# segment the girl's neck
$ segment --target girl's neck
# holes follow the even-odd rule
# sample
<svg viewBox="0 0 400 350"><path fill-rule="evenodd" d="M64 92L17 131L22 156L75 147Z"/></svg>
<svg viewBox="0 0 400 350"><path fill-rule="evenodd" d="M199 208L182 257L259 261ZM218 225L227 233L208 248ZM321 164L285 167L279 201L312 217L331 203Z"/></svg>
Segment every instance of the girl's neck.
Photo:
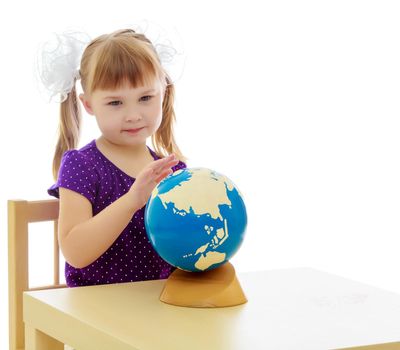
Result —
<svg viewBox="0 0 400 350"><path fill-rule="evenodd" d="M101 150L110 152L116 154L120 156L125 156L141 158L148 156L149 152L146 143L133 146L128 146L118 145L113 143L106 139L101 135L96 141L96 146Z"/></svg>

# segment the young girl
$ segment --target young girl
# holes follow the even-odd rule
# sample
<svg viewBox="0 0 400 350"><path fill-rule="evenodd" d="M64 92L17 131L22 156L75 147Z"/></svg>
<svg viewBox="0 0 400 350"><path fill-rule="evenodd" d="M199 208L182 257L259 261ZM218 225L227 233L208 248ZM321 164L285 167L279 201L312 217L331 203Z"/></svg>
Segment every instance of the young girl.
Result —
<svg viewBox="0 0 400 350"><path fill-rule="evenodd" d="M151 42L142 34L127 29L100 36L92 41L84 50L80 63L79 75L73 79L73 87L61 104L59 136L53 163L53 171L56 183L47 190L49 194L60 199L59 228L59 244L66 260L65 271L66 282L69 287L167 278L174 268L159 257L152 247L146 235L144 223L144 209L151 192L159 182L174 171L185 167L184 158L174 140L173 123L175 116L173 107L174 97L174 87L170 78L162 66L156 51ZM102 135L76 151L80 126L80 110L75 86L76 78L80 76L83 93L78 96L87 112L95 117ZM146 145L146 140L151 137L155 152Z"/></svg>

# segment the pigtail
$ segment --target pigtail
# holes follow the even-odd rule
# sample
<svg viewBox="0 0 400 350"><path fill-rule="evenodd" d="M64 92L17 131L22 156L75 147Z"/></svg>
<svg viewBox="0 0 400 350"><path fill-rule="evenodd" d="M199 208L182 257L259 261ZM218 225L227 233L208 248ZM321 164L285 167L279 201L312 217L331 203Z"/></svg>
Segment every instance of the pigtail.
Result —
<svg viewBox="0 0 400 350"><path fill-rule="evenodd" d="M174 108L175 88L167 75L166 80L167 82L162 108L163 117L162 122L159 128L153 136L152 134L152 142L155 149L156 153L162 156L166 156L169 154L174 153L178 159L184 162L186 159L183 155L176 143L173 131L174 124L176 119Z"/></svg>
<svg viewBox="0 0 400 350"><path fill-rule="evenodd" d="M75 79L72 89L68 95L67 99L60 104L60 119L58 133L58 140L57 142L53 160L53 176L55 180L57 180L62 156L67 150L74 149L77 147L79 139L81 126L81 114L80 107L77 100L77 96L75 84L76 80Z"/></svg>

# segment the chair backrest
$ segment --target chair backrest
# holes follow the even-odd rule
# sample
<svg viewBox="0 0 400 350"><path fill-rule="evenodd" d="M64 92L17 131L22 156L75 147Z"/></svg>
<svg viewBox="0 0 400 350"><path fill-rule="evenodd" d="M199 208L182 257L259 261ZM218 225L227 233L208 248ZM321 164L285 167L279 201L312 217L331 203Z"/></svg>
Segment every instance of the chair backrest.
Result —
<svg viewBox="0 0 400 350"><path fill-rule="evenodd" d="M13 200L8 200L8 251L9 297L9 350L20 350L24 349L24 328L22 307L23 295L23 291L37 290L67 287L59 282L59 251L57 230L59 207L59 201L55 199L37 201ZM52 285L45 286L34 288L29 288L28 235L28 223L54 221L54 277Z"/></svg>

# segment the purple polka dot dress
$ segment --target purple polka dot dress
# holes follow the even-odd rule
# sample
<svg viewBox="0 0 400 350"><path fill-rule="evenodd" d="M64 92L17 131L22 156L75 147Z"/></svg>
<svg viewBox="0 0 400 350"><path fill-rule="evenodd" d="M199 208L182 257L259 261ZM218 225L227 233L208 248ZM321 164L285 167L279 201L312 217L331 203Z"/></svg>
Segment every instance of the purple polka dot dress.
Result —
<svg viewBox="0 0 400 350"><path fill-rule="evenodd" d="M135 213L127 226L104 254L91 264L83 268L75 268L66 262L65 267L65 276L67 284L70 287L160 279L167 278L174 268L166 262L155 252L146 235L144 223L144 214L145 206ZM86 197L92 203L93 215L97 214L127 192L135 180L120 169L100 152L94 140L79 150L70 150L64 153L62 158L57 182L48 189L48 193L53 196L59 198L59 187L70 189ZM186 163L180 162L171 170L175 171L186 167ZM151 154L155 160L160 158L148 147Z"/></svg>

